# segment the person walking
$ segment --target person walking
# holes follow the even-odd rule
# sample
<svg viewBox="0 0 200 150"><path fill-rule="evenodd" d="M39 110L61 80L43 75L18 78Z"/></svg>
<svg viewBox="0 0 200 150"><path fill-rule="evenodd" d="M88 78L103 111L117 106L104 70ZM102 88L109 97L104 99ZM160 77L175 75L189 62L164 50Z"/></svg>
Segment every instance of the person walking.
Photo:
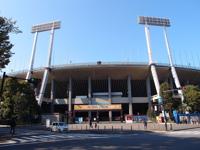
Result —
<svg viewBox="0 0 200 150"><path fill-rule="evenodd" d="M89 123L90 127L92 128L93 127L92 124L92 118L90 118Z"/></svg>
<svg viewBox="0 0 200 150"><path fill-rule="evenodd" d="M16 122L14 117L13 117L10 122L10 134L13 136L15 133Z"/></svg>
<svg viewBox="0 0 200 150"><path fill-rule="evenodd" d="M97 127L97 122L95 122L95 130Z"/></svg>
<svg viewBox="0 0 200 150"><path fill-rule="evenodd" d="M147 129L147 120L145 118L143 121L144 127L144 129Z"/></svg>

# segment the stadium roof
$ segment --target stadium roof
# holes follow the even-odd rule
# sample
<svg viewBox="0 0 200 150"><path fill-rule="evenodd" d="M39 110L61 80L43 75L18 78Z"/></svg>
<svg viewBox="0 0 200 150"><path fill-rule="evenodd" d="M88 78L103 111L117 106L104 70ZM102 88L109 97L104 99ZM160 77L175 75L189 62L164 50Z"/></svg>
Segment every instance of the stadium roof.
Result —
<svg viewBox="0 0 200 150"><path fill-rule="evenodd" d="M52 66L51 71L51 76L49 77L56 79L56 80L65 81L71 76L73 79L82 80L86 79L90 76L94 79L105 79L109 76L113 79L127 79L127 75L131 75L133 80L142 80L146 79L149 74L151 74L150 70L149 69L149 65L146 63L99 63L101 64L95 63L86 63L84 64L71 64ZM198 69L188 67L180 66L176 66L177 72L178 75L180 80L189 80L200 81L200 70ZM159 80L164 80L171 76L170 67L168 64L156 64L156 68L158 73ZM44 68L38 68L33 71L33 76L37 78L42 78L43 76ZM21 72L16 72L12 73L13 76L24 77L26 76L27 71L19 71Z"/></svg>

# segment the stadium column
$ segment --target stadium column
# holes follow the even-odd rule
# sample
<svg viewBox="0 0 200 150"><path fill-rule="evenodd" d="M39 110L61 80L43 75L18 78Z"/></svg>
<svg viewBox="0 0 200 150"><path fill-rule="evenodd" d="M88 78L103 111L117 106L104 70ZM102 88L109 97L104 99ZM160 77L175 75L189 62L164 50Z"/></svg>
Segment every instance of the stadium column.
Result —
<svg viewBox="0 0 200 150"><path fill-rule="evenodd" d="M68 92L69 90L68 95L68 123L71 123L72 121L72 79L73 78L69 77L69 87Z"/></svg>
<svg viewBox="0 0 200 150"><path fill-rule="evenodd" d="M92 99L91 90L92 92L91 85L91 78L89 75L88 80L88 104L91 105L92 103ZM89 111L88 114L88 118L91 119L91 111Z"/></svg>
<svg viewBox="0 0 200 150"><path fill-rule="evenodd" d="M148 108L152 107L151 106L151 86L150 81L150 77L149 74L146 80L146 88L147 94Z"/></svg>
<svg viewBox="0 0 200 150"><path fill-rule="evenodd" d="M55 91L54 84L55 80L53 78L51 81L51 93L50 97L51 101L51 113L54 113L54 105Z"/></svg>
<svg viewBox="0 0 200 150"><path fill-rule="evenodd" d="M111 79L112 78L108 77L108 93L109 103L112 104L112 100L111 89ZM109 121L112 121L112 112L110 109L109 114Z"/></svg>
<svg viewBox="0 0 200 150"><path fill-rule="evenodd" d="M132 115L133 113L132 100L132 95L131 90L132 92L131 87L131 77L129 74L127 82L128 88L128 94L129 108L129 115Z"/></svg>

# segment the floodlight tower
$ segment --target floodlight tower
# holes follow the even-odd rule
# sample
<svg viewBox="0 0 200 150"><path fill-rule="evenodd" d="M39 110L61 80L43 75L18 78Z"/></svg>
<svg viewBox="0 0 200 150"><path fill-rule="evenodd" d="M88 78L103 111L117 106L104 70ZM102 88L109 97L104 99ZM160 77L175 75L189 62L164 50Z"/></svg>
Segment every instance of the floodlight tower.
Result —
<svg viewBox="0 0 200 150"><path fill-rule="evenodd" d="M169 61L171 69L172 76L174 80L176 88L178 89L178 92L181 98L181 101L183 104L184 100L183 91L182 91L179 79L175 68L174 65L172 57L171 50L170 48L167 34L166 28L165 26L163 32L164 34L166 47L167 49Z"/></svg>
<svg viewBox="0 0 200 150"><path fill-rule="evenodd" d="M149 17L140 16L139 19L139 24L144 24L145 26L145 30L147 42L148 51L149 59L151 58L151 50L150 45L149 32L148 25L160 26L164 27L164 32L165 42L168 54L168 57L170 64L172 76L174 80L176 87L178 90L178 92L181 97L182 104L184 99L183 95L183 91L182 93L180 82L173 63L171 51L168 40L166 29L166 27L170 27L170 20L165 18L161 18ZM152 70L152 74L154 81L154 82L156 86L155 80L156 77L154 77L153 72ZM152 67L151 63L152 63L150 59L149 61L149 63ZM158 90L157 87L156 88L156 90ZM160 90L160 87L159 88ZM158 94L158 91L157 92Z"/></svg>
<svg viewBox="0 0 200 150"><path fill-rule="evenodd" d="M32 27L32 33L35 33L33 45L32 52L31 56L29 69L26 78L27 80L31 78L32 73L33 69L34 57L35 59L36 45L37 41L38 33L39 32L49 31L50 29L50 40L48 54L47 65L44 72L41 86L38 99L37 98L39 106L40 105L42 104L42 100L44 95L44 91L45 91L48 79L49 72L51 68L51 64L52 50L53 46L54 32L55 29L59 29L60 27L60 21L53 21L53 22L42 24L36 25Z"/></svg>
<svg viewBox="0 0 200 150"><path fill-rule="evenodd" d="M158 98L158 100L161 102L162 101L160 91L160 85L158 77L156 70L156 66L154 62L153 63L152 54L150 39L150 35L149 26L150 24L151 26L153 21L152 18L143 17L143 16L141 17L140 15L138 22L140 24L144 24L145 26L145 34L146 38L147 46L148 51L149 63L151 70L152 75L156 90Z"/></svg>

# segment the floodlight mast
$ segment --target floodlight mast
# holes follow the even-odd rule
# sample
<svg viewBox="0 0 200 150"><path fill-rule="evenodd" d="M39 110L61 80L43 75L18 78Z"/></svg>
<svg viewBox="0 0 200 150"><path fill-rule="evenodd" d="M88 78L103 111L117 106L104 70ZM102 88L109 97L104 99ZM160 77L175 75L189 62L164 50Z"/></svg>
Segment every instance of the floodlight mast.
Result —
<svg viewBox="0 0 200 150"><path fill-rule="evenodd" d="M180 80L179 82L178 76L176 72L175 68L173 64L172 56L168 40L167 36L166 27L170 27L171 26L170 24L170 20L165 18L162 18L148 17L141 16L138 18L139 24L144 24L145 26L145 27L149 25L160 26L164 27L164 32L165 42L168 54L168 57L171 69L172 76L173 78L177 89L179 89L178 92L180 94L182 103L183 103L184 99L182 90L181 89Z"/></svg>
<svg viewBox="0 0 200 150"><path fill-rule="evenodd" d="M38 103L41 107L43 97L44 95L44 91L45 91L48 79L49 72L51 67L51 63L52 51L53 46L54 32L55 29L59 29L60 27L60 21L55 21L53 22L47 23L33 26L31 32L34 33L35 33L34 44L33 43L32 53L31 57L29 70L27 74L26 79L30 79L32 74L33 69L34 57L35 59L36 44L38 32L51 31L50 34L50 40L48 53L47 66L46 65L44 73L40 90L38 99Z"/></svg>
<svg viewBox="0 0 200 150"><path fill-rule="evenodd" d="M139 24L144 24L145 26L145 33L147 45L148 52L149 64L150 66L153 79L156 89L156 90L158 97L161 97L160 92L160 85L156 69L154 62L153 64L152 53L150 41L150 33L148 25L148 24L147 20L148 21L151 19L146 19L143 17L139 17Z"/></svg>
<svg viewBox="0 0 200 150"><path fill-rule="evenodd" d="M178 92L181 97L181 101L183 104L184 100L183 91L182 91L179 79L175 68L174 65L172 57L171 50L169 44L168 38L165 26L164 28L164 32L165 42L168 54L168 56L170 64L172 76L174 79L175 84L177 89L178 89Z"/></svg>
<svg viewBox="0 0 200 150"><path fill-rule="evenodd" d="M29 68L28 72L26 76L26 80L30 79L32 74L34 61L35 58L36 46L38 34L38 32L35 32L34 40L33 44L31 57L30 62Z"/></svg>

